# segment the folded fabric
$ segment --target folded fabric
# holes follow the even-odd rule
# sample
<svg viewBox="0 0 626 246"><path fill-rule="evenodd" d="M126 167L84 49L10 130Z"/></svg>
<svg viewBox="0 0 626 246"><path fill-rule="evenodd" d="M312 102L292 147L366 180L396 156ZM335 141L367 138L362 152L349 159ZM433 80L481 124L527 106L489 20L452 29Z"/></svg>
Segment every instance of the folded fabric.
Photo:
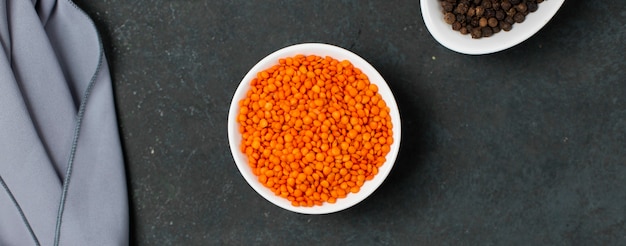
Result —
<svg viewBox="0 0 626 246"><path fill-rule="evenodd" d="M0 245L128 245L128 204L124 166L113 99L110 75L96 28L87 15L70 0L0 0Z"/></svg>

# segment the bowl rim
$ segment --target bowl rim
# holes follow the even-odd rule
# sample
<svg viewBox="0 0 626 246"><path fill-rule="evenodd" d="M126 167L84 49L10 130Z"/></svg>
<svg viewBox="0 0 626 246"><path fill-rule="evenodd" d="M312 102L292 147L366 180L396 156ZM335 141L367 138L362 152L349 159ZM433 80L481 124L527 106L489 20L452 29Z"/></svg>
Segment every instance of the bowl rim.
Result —
<svg viewBox="0 0 626 246"><path fill-rule="evenodd" d="M304 214L327 214L341 211L350 208L364 200L380 187L389 174L395 163L399 150L401 138L401 125L399 111L393 93L384 79L372 65L359 56L341 47L323 43L301 43L282 48L264 57L249 70L240 82L231 101L228 117L228 137L232 156L239 171L249 185L261 196L273 204L289 211ZM294 207L287 199L277 196L258 181L258 177L252 173L247 161L247 157L240 150L241 137L236 119L239 111L239 101L244 97L250 87L250 82L259 72L276 64L280 58L291 57L299 54L308 55L329 56L338 60L348 60L368 76L371 83L375 83L379 87L379 92L390 109L390 115L393 126L393 136L394 140L386 157L386 162L379 168L379 172L372 180L366 181L357 194L350 193L346 198L338 199L335 204L326 203L321 206L305 207Z"/></svg>
<svg viewBox="0 0 626 246"><path fill-rule="evenodd" d="M442 8L439 0L420 0L420 8L424 22L428 30L435 40L445 47L459 53L471 55L480 55L493 53L505 50L521 43L528 39L544 27L556 14L565 0L546 0L540 4L538 10L532 13L521 23L515 23L512 30L508 32L503 31L487 38L473 39L468 35L463 35L456 31L452 30L449 24L445 23L443 20Z"/></svg>

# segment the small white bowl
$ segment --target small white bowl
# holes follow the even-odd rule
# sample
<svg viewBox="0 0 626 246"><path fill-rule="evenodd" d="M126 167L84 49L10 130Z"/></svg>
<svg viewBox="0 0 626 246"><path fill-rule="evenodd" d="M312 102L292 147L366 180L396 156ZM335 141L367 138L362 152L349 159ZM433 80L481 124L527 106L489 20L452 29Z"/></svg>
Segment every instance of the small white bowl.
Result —
<svg viewBox="0 0 626 246"><path fill-rule="evenodd" d="M312 43L304 43L291 46L281 49L269 55L256 64L245 76L238 87L231 102L228 118L228 132L230 148L237 167L249 185L258 193L267 200L276 205L287 210L304 214L325 214L340 211L355 205L369 196L381 185L393 167L399 149L401 133L400 115L392 92L383 78L370 64L356 54L342 48L326 44ZM293 57L299 54L306 55L330 56L340 61L347 60L369 77L370 82L377 85L380 94L390 109L390 115L393 126L393 137L394 141L390 147L390 151L386 157L386 162L380 167L377 175L371 180L365 182L358 193L349 193L346 198L338 199L335 204L325 203L321 206L305 207L298 207L292 206L290 201L276 195L258 181L258 177L254 175L248 164L246 155L240 151L242 137L238 130L239 124L236 120L239 110L238 102L244 98L250 87L250 82L259 72L277 64L280 58Z"/></svg>
<svg viewBox="0 0 626 246"><path fill-rule="evenodd" d="M501 51L514 46L526 40L536 33L549 22L563 4L565 0L546 0L538 5L538 10L526 16L525 21L521 23L515 23L511 31L501 31L490 37L478 39L472 39L470 34L464 35L457 31L452 30L452 27L444 21L441 4L440 0L421 0L421 10L423 18L427 28L434 38L444 46L456 52L473 55L487 54Z"/></svg>

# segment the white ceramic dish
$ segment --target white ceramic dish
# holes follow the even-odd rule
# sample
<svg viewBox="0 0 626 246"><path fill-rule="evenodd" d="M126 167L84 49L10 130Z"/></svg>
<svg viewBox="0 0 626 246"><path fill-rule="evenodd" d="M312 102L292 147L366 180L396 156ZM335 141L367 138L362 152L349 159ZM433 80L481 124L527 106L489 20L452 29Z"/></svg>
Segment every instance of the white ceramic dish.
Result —
<svg viewBox="0 0 626 246"><path fill-rule="evenodd" d="M470 35L462 35L460 32L452 30L451 25L444 22L441 4L439 0L421 0L421 9L423 18L428 30L436 40L444 46L456 52L473 55L487 54L501 51L514 46L526 40L536 33L549 22L563 4L565 0L546 0L538 5L538 10L528 15L524 22L514 24L512 30L508 32L502 31L488 38L472 39Z"/></svg>
<svg viewBox="0 0 626 246"><path fill-rule="evenodd" d="M267 200L276 205L287 210L304 214L325 214L340 211L353 206L371 195L384 181L393 167L399 149L401 132L401 126L398 108L392 92L383 78L370 64L356 54L342 48L326 44L312 43L304 43L291 46L281 49L269 55L256 64L245 76L238 87L232 100L228 117L228 132L230 148L237 167L249 185L259 194ZM321 206L307 207L294 207L288 200L276 195L260 183L247 163L247 156L240 151L242 137L238 130L239 125L236 120L239 109L238 102L244 98L250 87L249 83L259 72L277 64L280 58L291 57L299 54L307 55L330 56L338 60L348 60L369 77L370 81L378 86L378 92L388 105L393 126L393 136L394 140L386 157L386 161L372 180L365 182L358 193L351 193L345 198L339 199L333 204L325 203Z"/></svg>

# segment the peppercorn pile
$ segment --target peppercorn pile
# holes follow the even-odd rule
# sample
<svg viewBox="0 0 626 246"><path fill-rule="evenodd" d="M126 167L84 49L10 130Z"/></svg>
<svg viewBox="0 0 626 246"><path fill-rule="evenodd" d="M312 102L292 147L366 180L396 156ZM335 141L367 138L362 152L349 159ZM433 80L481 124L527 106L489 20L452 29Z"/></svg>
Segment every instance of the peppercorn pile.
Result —
<svg viewBox="0 0 626 246"><path fill-rule="evenodd" d="M489 37L502 30L507 31L511 30L513 24L523 22L528 14L537 10L538 4L544 0L439 0L443 8L444 21L452 26L452 30L459 31L462 35L470 34L472 38L477 39L484 37Z"/></svg>

